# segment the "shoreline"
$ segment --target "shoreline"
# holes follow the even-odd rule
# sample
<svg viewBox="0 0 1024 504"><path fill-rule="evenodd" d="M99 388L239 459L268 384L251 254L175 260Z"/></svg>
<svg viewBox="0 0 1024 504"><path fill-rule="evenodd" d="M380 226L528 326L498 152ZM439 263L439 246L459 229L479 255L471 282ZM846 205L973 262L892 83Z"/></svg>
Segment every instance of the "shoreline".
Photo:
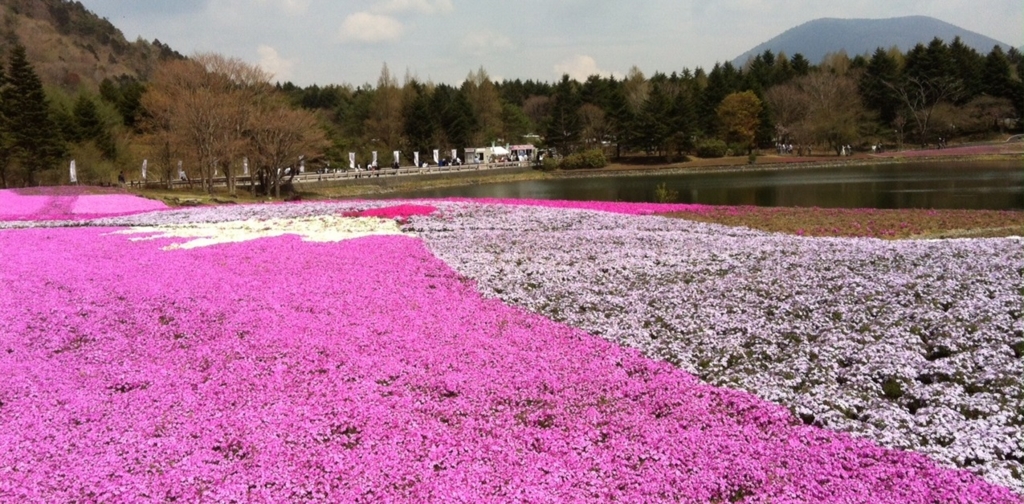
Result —
<svg viewBox="0 0 1024 504"><path fill-rule="evenodd" d="M640 166L614 163L604 168L566 171L546 171L531 169L510 173L463 172L440 178L395 181L390 179L381 179L372 183L338 185L320 188L315 186L303 187L297 193L304 199L342 199L379 196L403 192L500 183L541 180L617 177L637 177L688 174L798 170L853 166L968 161L980 161L1024 159L1024 152L920 156L858 156L851 158L826 158L819 160L782 161L762 162L747 164L744 158L721 158L737 161L694 165L687 165L693 162Z"/></svg>

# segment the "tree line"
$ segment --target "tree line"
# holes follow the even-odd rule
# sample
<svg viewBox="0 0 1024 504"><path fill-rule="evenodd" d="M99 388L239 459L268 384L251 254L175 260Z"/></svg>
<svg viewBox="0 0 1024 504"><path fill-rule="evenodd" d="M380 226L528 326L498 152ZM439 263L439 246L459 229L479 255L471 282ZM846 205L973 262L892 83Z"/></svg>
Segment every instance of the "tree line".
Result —
<svg viewBox="0 0 1024 504"><path fill-rule="evenodd" d="M565 76L554 82L511 80L493 81L482 67L469 73L459 86L421 81L407 73L400 81L385 64L375 84L298 87L290 83L271 84L272 75L242 61L213 54L164 61L146 83L128 78L103 81L97 94L83 91L73 96L59 89L43 89L18 46L11 50L7 71L0 77L0 182L6 187L65 181L67 159L78 158L81 178L90 183L109 181L118 170L134 170L146 158L155 177L168 181L184 175L202 187L211 188L213 177L225 177L234 192L237 178L247 168L264 194L277 194L301 155L312 164L347 163L349 151L366 161L372 151L413 153L497 144L533 143L566 154L599 149L613 156L644 155L675 159L690 155L715 156L744 153L781 144L840 152L844 146L931 144L955 138L982 138L1004 128L1020 128L1024 95L1024 62L1018 50L995 47L984 56L955 38L950 44L938 38L904 52L892 47L851 58L843 52L828 55L816 66L799 54L790 57L766 51L739 68L729 63L646 76L636 66L621 78L594 75L581 82Z"/></svg>
<svg viewBox="0 0 1024 504"><path fill-rule="evenodd" d="M871 55L849 56L842 52L829 55L816 66L799 54L790 57L766 51L738 69L730 63L716 64L709 72L699 68L646 76L634 66L623 78L592 76L581 83L566 76L554 83L517 80L492 81L483 68L470 72L460 86L426 83L407 75L400 86L386 64L376 84L297 87L288 83L277 85L298 106L315 112L327 123L335 158L348 151L388 150L425 151L434 148L521 142L539 137L545 145L566 153L604 147L616 156L639 152L671 158L694 154L738 153L783 143L840 151L846 145L904 144L935 144L941 139L983 137L1003 128L1021 128L1014 120L1024 114L1024 63L1018 50L995 47L984 56L957 38L948 44L939 38L903 53L898 48L878 49Z"/></svg>

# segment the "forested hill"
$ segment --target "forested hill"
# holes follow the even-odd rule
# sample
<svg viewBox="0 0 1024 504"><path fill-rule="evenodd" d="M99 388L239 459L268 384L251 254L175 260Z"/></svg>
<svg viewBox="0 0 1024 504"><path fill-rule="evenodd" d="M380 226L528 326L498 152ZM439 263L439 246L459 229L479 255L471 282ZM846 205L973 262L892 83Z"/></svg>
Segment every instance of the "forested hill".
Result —
<svg viewBox="0 0 1024 504"><path fill-rule="evenodd" d="M732 60L734 66L741 67L750 59L768 50L776 54L783 53L790 56L800 53L812 63L819 63L825 55L843 50L852 58L857 55L870 55L878 46L886 49L896 46L904 53L919 43L926 45L936 37L948 42L959 36L963 44L985 55L997 44L1006 52L1011 46L986 36L928 16L910 16L883 19L846 19L824 18L811 21L792 28Z"/></svg>
<svg viewBox="0 0 1024 504"><path fill-rule="evenodd" d="M105 78L116 80L124 76L146 81L161 59L182 57L176 51L158 41L150 42L141 39L129 42L113 24L89 11L78 1L56 0L0 0L0 56L5 58L13 45L19 43L26 48L28 59L45 85L56 85L73 92L81 87L95 91Z"/></svg>

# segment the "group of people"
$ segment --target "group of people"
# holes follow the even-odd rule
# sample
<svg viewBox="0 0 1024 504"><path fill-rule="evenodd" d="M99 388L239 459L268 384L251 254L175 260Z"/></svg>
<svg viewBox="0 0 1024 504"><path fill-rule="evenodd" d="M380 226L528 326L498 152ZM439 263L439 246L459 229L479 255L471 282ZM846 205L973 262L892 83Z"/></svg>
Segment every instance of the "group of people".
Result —
<svg viewBox="0 0 1024 504"><path fill-rule="evenodd" d="M795 147L792 143L777 143L776 147L778 155L792 155L795 151L798 156L811 155L811 147L807 146L799 145Z"/></svg>
<svg viewBox="0 0 1024 504"><path fill-rule="evenodd" d="M793 145L790 143L777 143L776 146L777 152L779 155L788 154L793 154Z"/></svg>
<svg viewBox="0 0 1024 504"><path fill-rule="evenodd" d="M457 157L453 159L448 157L442 159L438 162L438 166L442 167L451 166L461 166L463 163L461 159ZM428 166L426 162L424 162L423 165L424 168Z"/></svg>

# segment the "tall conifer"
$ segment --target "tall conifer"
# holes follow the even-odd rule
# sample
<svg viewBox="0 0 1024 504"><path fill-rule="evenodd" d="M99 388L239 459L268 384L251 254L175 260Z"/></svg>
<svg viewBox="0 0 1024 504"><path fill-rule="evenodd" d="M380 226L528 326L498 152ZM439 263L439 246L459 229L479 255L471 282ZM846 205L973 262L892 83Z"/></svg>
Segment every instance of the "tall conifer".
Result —
<svg viewBox="0 0 1024 504"><path fill-rule="evenodd" d="M56 124L50 116L48 101L39 78L27 60L25 48L17 44L11 52L7 84L3 89L2 93L5 121L10 138L11 156L20 168L26 185L38 185L39 175L45 170L54 169L65 154L66 148Z"/></svg>

